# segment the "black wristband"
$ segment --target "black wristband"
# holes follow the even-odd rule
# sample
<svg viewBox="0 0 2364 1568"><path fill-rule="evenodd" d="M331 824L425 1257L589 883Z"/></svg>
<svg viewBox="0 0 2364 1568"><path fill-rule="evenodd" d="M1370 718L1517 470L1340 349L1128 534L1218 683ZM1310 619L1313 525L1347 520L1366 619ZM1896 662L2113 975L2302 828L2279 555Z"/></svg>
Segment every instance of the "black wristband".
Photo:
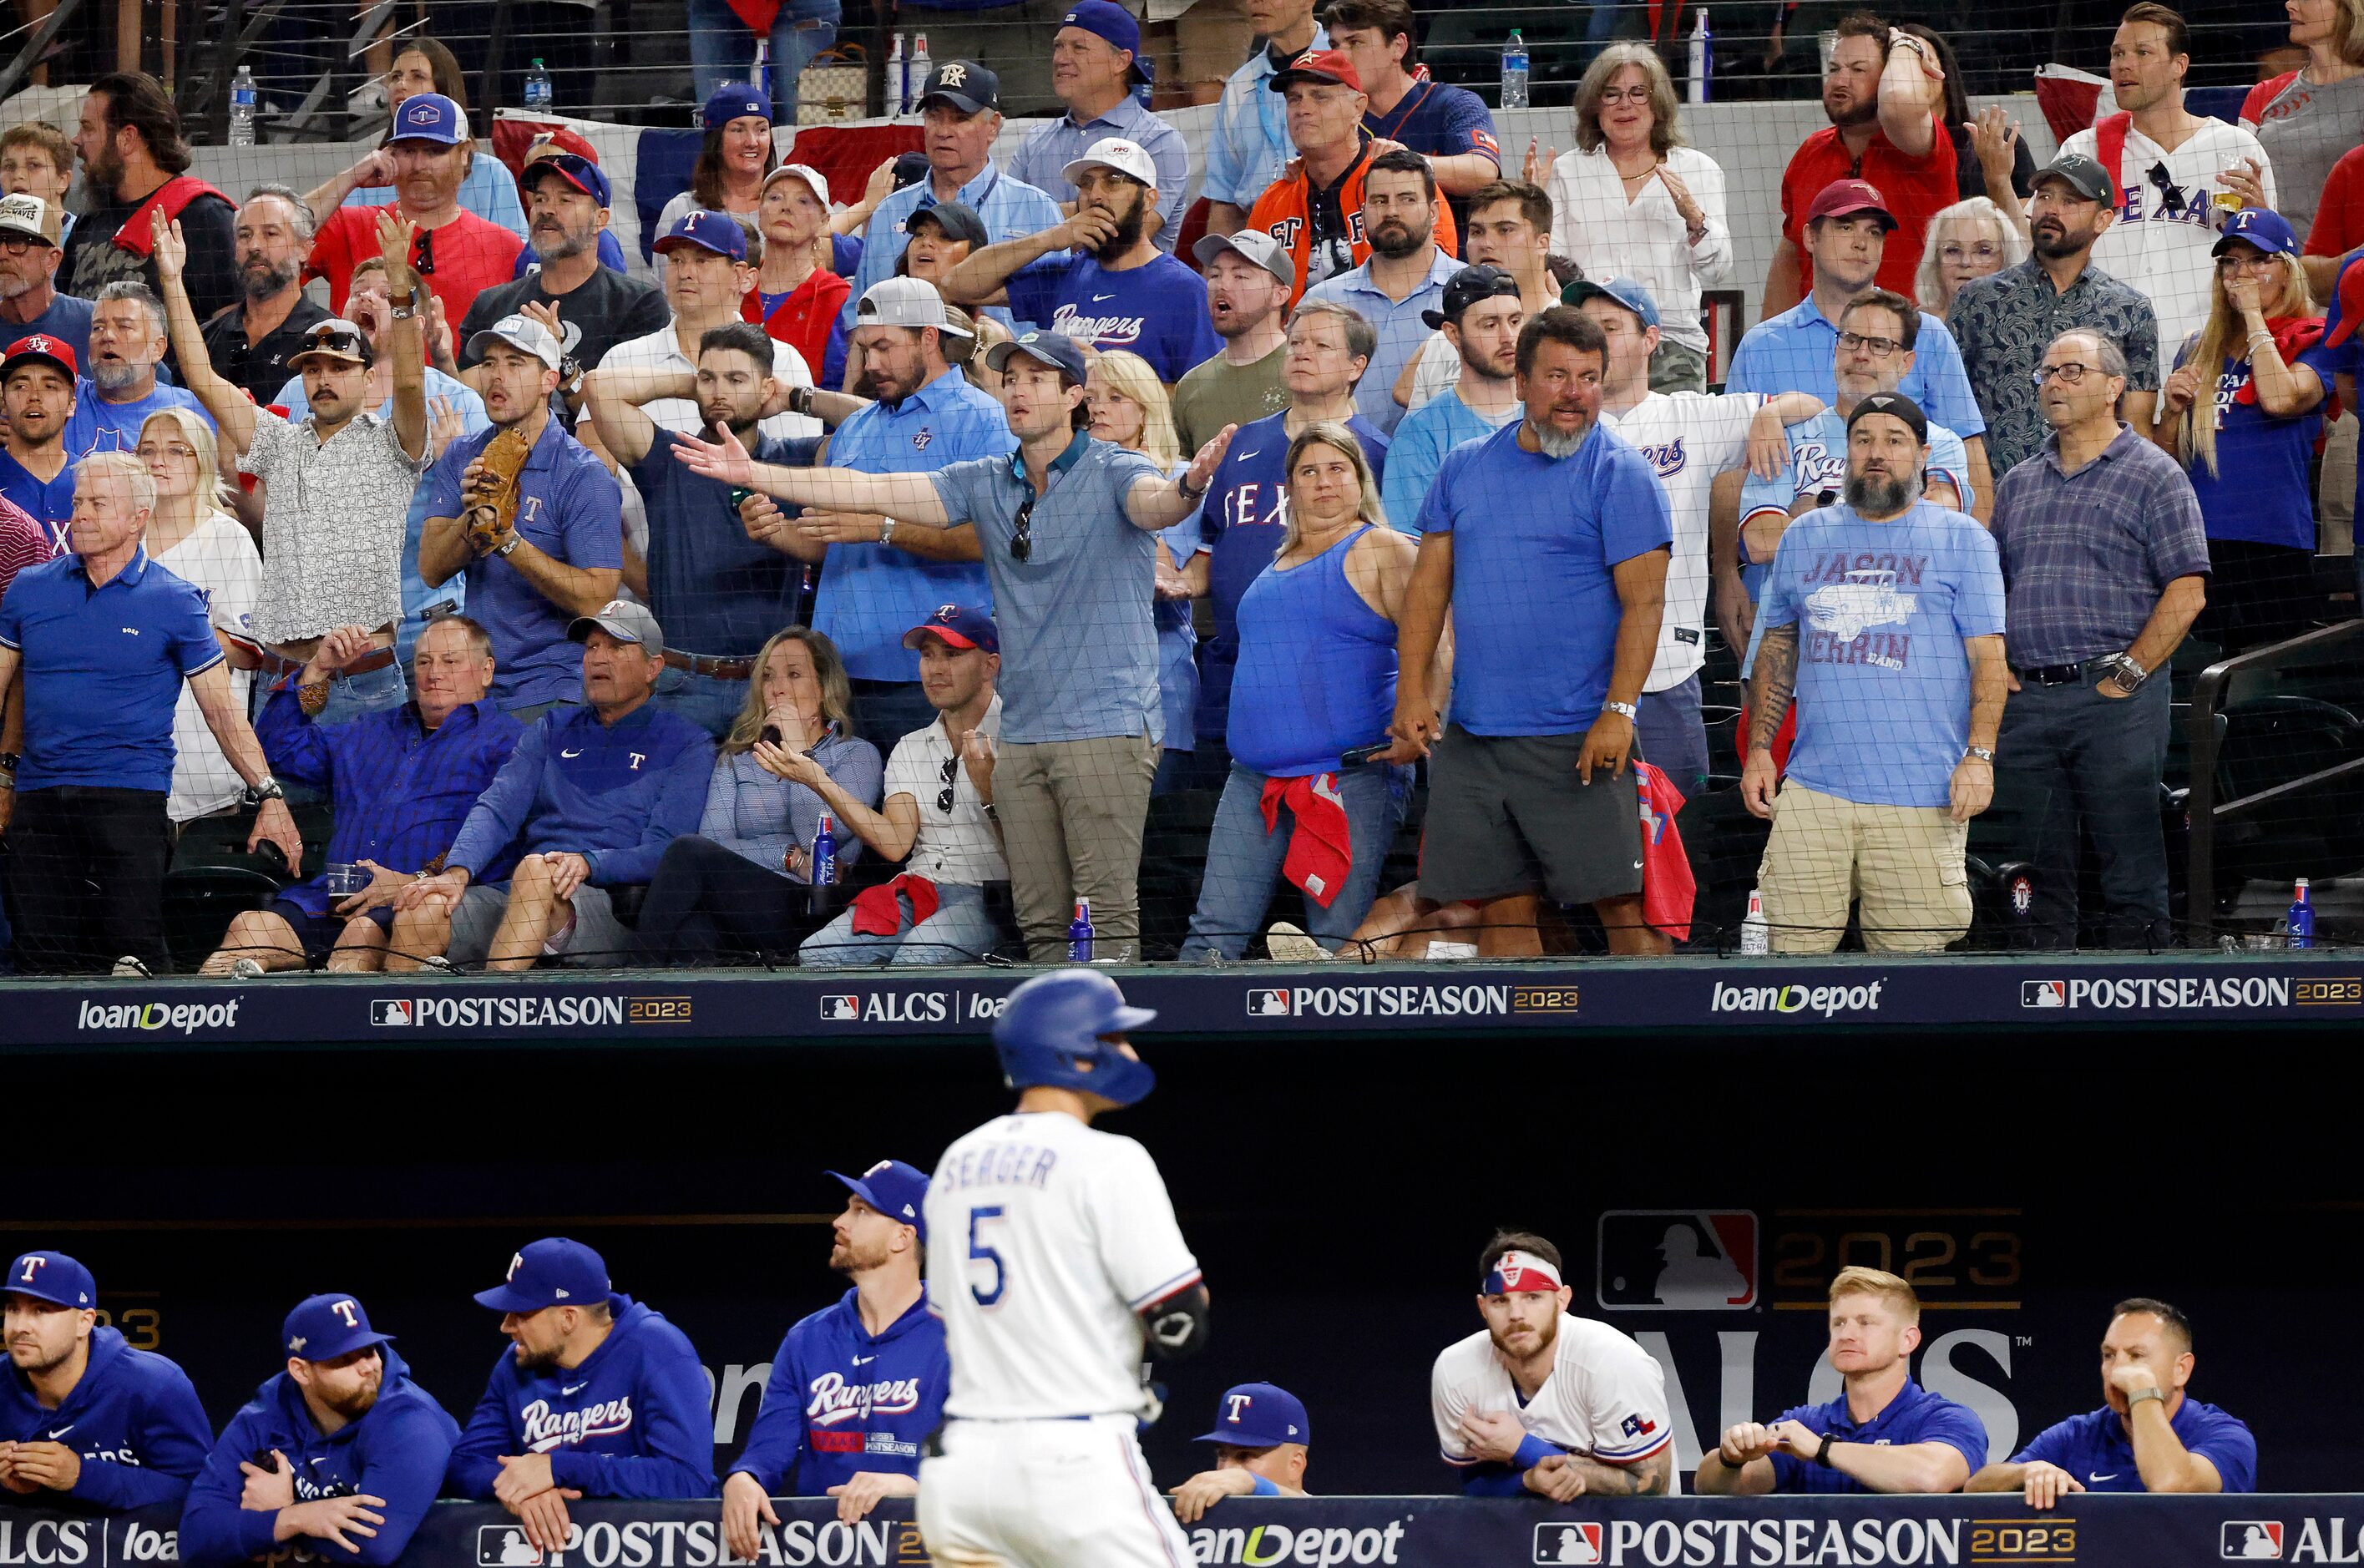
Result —
<svg viewBox="0 0 2364 1568"><path fill-rule="evenodd" d="M1813 1459L1815 1464L1827 1468L1831 1467L1830 1451L1835 1439L1828 1432L1821 1435L1821 1441Z"/></svg>

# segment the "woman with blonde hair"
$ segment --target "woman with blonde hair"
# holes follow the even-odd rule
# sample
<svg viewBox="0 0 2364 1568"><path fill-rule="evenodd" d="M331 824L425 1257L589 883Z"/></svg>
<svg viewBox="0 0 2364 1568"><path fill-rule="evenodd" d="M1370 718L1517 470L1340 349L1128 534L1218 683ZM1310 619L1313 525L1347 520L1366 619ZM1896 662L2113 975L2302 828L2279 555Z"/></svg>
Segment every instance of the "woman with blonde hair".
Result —
<svg viewBox="0 0 2364 1568"><path fill-rule="evenodd" d="M2211 310L2205 325L2185 345L2161 391L2162 417L2152 435L2186 467L2201 507L2212 562L2206 605L2195 629L2229 651L2292 636L2306 629L2317 540L2310 477L2326 391L2317 344L2325 324L2314 313L2292 228L2276 213L2252 208L2235 215L2216 245Z"/></svg>
<svg viewBox="0 0 2364 1568"><path fill-rule="evenodd" d="M2319 199L2335 163L2348 150L2364 144L2364 0L2285 0L2290 42L2308 52L2305 66L2260 83L2247 95L2238 120L2254 131L2274 171L2282 212L2303 244L2314 223Z"/></svg>
<svg viewBox="0 0 2364 1568"><path fill-rule="evenodd" d="M1975 278L1986 276L2026 260L2030 244L1992 199L1976 195L1939 210L1928 223L1923 257L1915 275L1916 303L1925 311L1944 318L1958 288Z"/></svg>
<svg viewBox="0 0 2364 1568"><path fill-rule="evenodd" d="M1370 464L1355 434L1340 422L1321 420L1290 441L1285 464L1288 502L1278 554L1247 588L1237 609L1239 642L1226 740L1232 760L1210 836L1204 880L1181 954L1185 960L1239 960L1285 875L1305 894L1306 933L1332 951L1355 930L1374 903L1385 856L1407 806L1412 773L1388 741L1397 687L1397 628L1418 550L1412 539L1388 526Z"/></svg>
<svg viewBox="0 0 2364 1568"><path fill-rule="evenodd" d="M245 638L262 583L262 562L251 534L226 511L231 496L218 469L217 442L210 424L193 407L170 407L152 414L143 422L134 454L156 484L157 500L142 541L151 559L202 591L231 670L231 685L241 712L248 707L259 648ZM176 825L235 806L247 787L217 742L189 687L184 686L175 708L173 729L176 755L166 814Z"/></svg>
<svg viewBox="0 0 2364 1568"><path fill-rule="evenodd" d="M1200 548L1200 522L1196 513L1158 532L1153 608L1158 640L1161 705L1164 722L1163 755L1153 783L1153 797L1181 788L1188 779L1200 683L1195 655L1197 640L1191 619L1192 589L1181 573ZM1091 352L1086 401L1091 436L1147 455L1170 475L1179 473L1188 454L1181 452L1168 393L1147 361L1127 350Z"/></svg>
<svg viewBox="0 0 2364 1568"><path fill-rule="evenodd" d="M669 843L652 880L638 926L638 948L651 962L708 964L726 952L745 956L786 955L833 916L832 908L815 906L810 887L811 847L823 813L832 817L839 874L859 857L863 844L844 818L849 802L875 810L880 799L884 766L875 746L853 735L851 686L840 655L829 637L798 625L775 633L763 645L742 711L720 744L699 833Z"/></svg>
<svg viewBox="0 0 2364 1568"><path fill-rule="evenodd" d="M1712 158L1684 143L1674 86L1656 50L1644 44L1619 42L1603 50L1587 70L1578 89L1574 113L1577 149L1565 154L1530 147L1525 176L1531 183L1544 182L1553 206L1552 254L1573 260L1589 278L1630 277L1642 283L1662 306L1661 342L1650 363L1652 391L1705 391L1707 341L1701 313L1701 291L1723 281L1730 270L1734 250L1725 216L1724 172Z"/></svg>

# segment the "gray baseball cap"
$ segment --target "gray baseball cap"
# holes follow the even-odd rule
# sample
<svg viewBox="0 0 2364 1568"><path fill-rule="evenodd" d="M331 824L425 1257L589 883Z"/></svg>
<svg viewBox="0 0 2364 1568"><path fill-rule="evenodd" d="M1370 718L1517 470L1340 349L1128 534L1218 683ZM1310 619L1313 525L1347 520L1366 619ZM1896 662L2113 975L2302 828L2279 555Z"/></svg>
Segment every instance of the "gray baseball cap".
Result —
<svg viewBox="0 0 2364 1568"><path fill-rule="evenodd" d="M2060 180L2076 195L2087 200L2105 205L2114 203L2117 195L2113 178L2097 160L2082 154L2062 153L2033 175L2030 189L2035 189L2048 180Z"/></svg>
<svg viewBox="0 0 2364 1568"><path fill-rule="evenodd" d="M649 608L631 601L619 599L608 602L596 615L578 617L569 626L568 636L573 642L585 642L593 629L604 630L618 640L640 645L651 657L661 656L665 646L660 625Z"/></svg>
<svg viewBox="0 0 2364 1568"><path fill-rule="evenodd" d="M480 359L491 344L498 341L541 361L550 370L561 370L564 351L555 337L537 320L521 314L511 314L497 320L492 327L475 332L468 339L464 350L472 357Z"/></svg>
<svg viewBox="0 0 2364 1568"><path fill-rule="evenodd" d="M1271 273L1285 284L1293 287L1297 279L1291 253L1267 232L1256 229L1245 229L1228 235L1205 234L1194 244L1192 255L1203 269L1221 251L1229 250Z"/></svg>
<svg viewBox="0 0 2364 1568"><path fill-rule="evenodd" d="M864 293L856 308L856 326L878 325L915 328L932 327L942 332L969 338L974 332L952 321L939 290L927 280L907 277L883 279Z"/></svg>
<svg viewBox="0 0 2364 1568"><path fill-rule="evenodd" d="M1075 339L1061 333L1034 330L1013 341L997 342L987 350L987 367L998 374L1002 373L1009 357L1021 354L1064 373L1079 384L1087 380L1089 365L1082 348Z"/></svg>

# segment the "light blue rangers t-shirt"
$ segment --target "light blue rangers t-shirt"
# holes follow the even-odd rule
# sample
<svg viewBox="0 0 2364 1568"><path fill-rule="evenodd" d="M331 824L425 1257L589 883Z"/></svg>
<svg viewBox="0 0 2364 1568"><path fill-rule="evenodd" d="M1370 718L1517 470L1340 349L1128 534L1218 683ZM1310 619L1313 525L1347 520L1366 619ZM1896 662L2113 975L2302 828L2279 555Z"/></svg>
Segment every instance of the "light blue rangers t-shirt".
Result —
<svg viewBox="0 0 2364 1568"><path fill-rule="evenodd" d="M1739 512L1743 525L1759 513L1777 512L1786 517L1797 498L1830 492L1843 496L1846 479L1847 439L1845 419L1833 407L1786 428L1791 456L1790 469L1767 480L1749 470L1744 482ZM1955 486L1962 511L1971 511L1975 502L1967 453L1959 436L1934 422L1928 428L1926 482L1946 481ZM1744 534L1741 558L1742 576L1752 601L1757 599L1768 561L1751 560Z"/></svg>
<svg viewBox="0 0 2364 1568"><path fill-rule="evenodd" d="M1764 591L1760 625L1800 628L1796 687L1797 738L1788 763L1789 776L1804 787L1857 804L1920 807L1947 806L1951 776L1968 744L1971 683L1965 639L2003 633L2005 591L1993 537L1970 516L1921 502L1886 523L1866 520L1843 503L1794 519L1784 535Z"/></svg>
<svg viewBox="0 0 2364 1568"><path fill-rule="evenodd" d="M991 582L1002 662L997 684L1003 702L1001 740L1024 744L1143 734L1162 743L1162 719L1154 601L1156 534L1133 525L1123 504L1135 483L1165 477L1152 458L1077 432L1046 475L1047 489L1038 500L1024 473L1022 452L953 464L930 477L951 518L974 524ZM1031 500L1029 559L1021 562L1009 553L1018 512Z"/></svg>

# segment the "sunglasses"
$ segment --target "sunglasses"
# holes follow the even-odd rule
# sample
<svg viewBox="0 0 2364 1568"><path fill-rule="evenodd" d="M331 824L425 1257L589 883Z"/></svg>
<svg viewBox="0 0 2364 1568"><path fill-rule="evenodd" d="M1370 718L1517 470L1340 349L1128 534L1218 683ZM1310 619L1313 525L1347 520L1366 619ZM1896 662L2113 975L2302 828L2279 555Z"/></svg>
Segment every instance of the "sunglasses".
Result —
<svg viewBox="0 0 2364 1568"><path fill-rule="evenodd" d="M418 233L417 252L413 265L414 271L424 276L433 276L436 271L434 246L435 230L422 228Z"/></svg>
<svg viewBox="0 0 2364 1568"><path fill-rule="evenodd" d="M959 760L956 754L947 756L942 764L940 772L940 781L942 786L937 797L936 806L939 812L949 814L953 808L954 797L954 777Z"/></svg>
<svg viewBox="0 0 2364 1568"><path fill-rule="evenodd" d="M2184 192L2173 181L2167 166L2163 162L2153 165L2147 177L2148 183L2160 193L2166 211L2174 215L2182 215L2191 204Z"/></svg>
<svg viewBox="0 0 2364 1568"><path fill-rule="evenodd" d="M1014 531L1009 545L1009 555L1014 561L1023 563L1030 560L1032 547L1031 533L1031 521L1035 501L1031 497L1020 506L1014 520Z"/></svg>
<svg viewBox="0 0 2364 1568"><path fill-rule="evenodd" d="M359 358L362 352L362 339L353 332L339 331L314 333L307 341L307 348L311 350L322 350Z"/></svg>

